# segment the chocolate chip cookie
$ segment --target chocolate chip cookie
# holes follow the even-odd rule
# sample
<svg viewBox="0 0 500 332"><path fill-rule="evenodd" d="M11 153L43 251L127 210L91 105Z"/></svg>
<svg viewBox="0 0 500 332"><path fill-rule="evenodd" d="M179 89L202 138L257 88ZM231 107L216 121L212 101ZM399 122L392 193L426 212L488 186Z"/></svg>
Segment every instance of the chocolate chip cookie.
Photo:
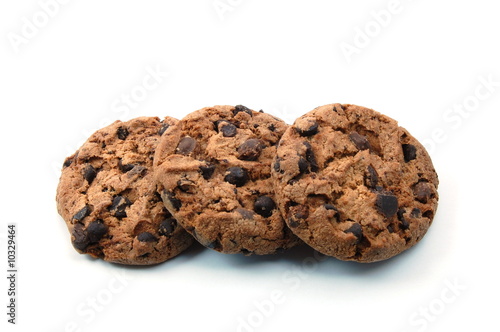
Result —
<svg viewBox="0 0 500 332"><path fill-rule="evenodd" d="M159 184L159 190L166 206L184 228L205 246L223 253L269 254L291 247L299 241L286 226L278 209L270 176L271 164L276 152L276 145L288 126L281 120L268 114L254 111L246 107L239 105L207 107L189 114L177 124L168 128L162 138L155 155L155 176Z"/></svg>
<svg viewBox="0 0 500 332"><path fill-rule="evenodd" d="M342 259L363 262L372 262L387 259L415 245L425 234L432 222L438 203L438 177L428 154L422 145L394 120L373 110L353 105L333 104L319 107L297 119L282 136L272 168L272 174L280 208L288 225L297 236L321 253Z"/></svg>
<svg viewBox="0 0 500 332"><path fill-rule="evenodd" d="M117 121L93 134L74 155L67 158L64 163L56 197L58 211L65 221L70 232L73 246L79 253L83 253L112 262L131 265L148 265L162 262L178 254L188 247L193 241L192 237L181 227L164 206L156 188L152 170L154 152L161 136L169 126L176 124L177 120L167 117L162 121L156 117L141 117L125 122Z"/></svg>

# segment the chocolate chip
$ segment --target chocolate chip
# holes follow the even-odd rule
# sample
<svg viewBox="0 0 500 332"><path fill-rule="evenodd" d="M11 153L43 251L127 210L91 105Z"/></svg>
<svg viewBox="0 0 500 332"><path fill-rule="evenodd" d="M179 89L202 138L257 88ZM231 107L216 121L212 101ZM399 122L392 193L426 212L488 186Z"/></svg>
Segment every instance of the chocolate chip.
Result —
<svg viewBox="0 0 500 332"><path fill-rule="evenodd" d="M102 220L98 220L91 222L87 227L87 231L88 237L90 242L93 243L99 242L104 235L108 232L108 228L107 227L103 222Z"/></svg>
<svg viewBox="0 0 500 332"><path fill-rule="evenodd" d="M246 256L252 255L253 253L253 252L247 249L244 248L240 250L240 253Z"/></svg>
<svg viewBox="0 0 500 332"><path fill-rule="evenodd" d="M253 115L251 110L248 108L242 105L237 105L233 110L233 114L235 117L238 113L243 112L244 112L250 115L251 116Z"/></svg>
<svg viewBox="0 0 500 332"><path fill-rule="evenodd" d="M316 134L317 134L319 126L317 122L315 120L309 119L305 118L307 119L298 119L295 124L295 128L299 135L305 137L312 136Z"/></svg>
<svg viewBox="0 0 500 332"><path fill-rule="evenodd" d="M112 204L109 209L116 218L121 219L127 217L126 208L131 205L131 203L129 199L125 197L121 196L117 196L113 199Z"/></svg>
<svg viewBox="0 0 500 332"><path fill-rule="evenodd" d="M272 132L274 132L276 129L275 125L273 124L269 124L267 128Z"/></svg>
<svg viewBox="0 0 500 332"><path fill-rule="evenodd" d="M219 240L214 240L216 241L213 241L205 245L207 248L215 250L220 250L222 248L221 244Z"/></svg>
<svg viewBox="0 0 500 332"><path fill-rule="evenodd" d="M363 234L362 227L359 223L354 223L351 227L344 231L344 233L352 233L358 240L359 241L363 238Z"/></svg>
<svg viewBox="0 0 500 332"><path fill-rule="evenodd" d="M118 165L119 170L125 173L133 169L135 165L133 164L123 164L121 159L119 159L118 164Z"/></svg>
<svg viewBox="0 0 500 332"><path fill-rule="evenodd" d="M196 185L193 181L185 177L183 177L177 181L177 188L179 188L182 192L189 193L193 194L196 186Z"/></svg>
<svg viewBox="0 0 500 332"><path fill-rule="evenodd" d="M234 124L227 122L226 122L221 125L220 130L222 133L224 137L234 137L237 133L237 128Z"/></svg>
<svg viewBox="0 0 500 332"><path fill-rule="evenodd" d="M199 168L201 172L202 176L205 180L209 180L212 176L216 168L216 166L211 164L208 164L204 166L200 166Z"/></svg>
<svg viewBox="0 0 500 332"><path fill-rule="evenodd" d="M83 171L83 175L84 179L89 183L90 185L95 178L97 174L97 172L93 166L89 164L87 164Z"/></svg>
<svg viewBox="0 0 500 332"><path fill-rule="evenodd" d="M126 129L128 128L120 127L119 127L116 132L117 136L120 140L124 140L128 137L129 133L130 132Z"/></svg>
<svg viewBox="0 0 500 332"><path fill-rule="evenodd" d="M422 215L421 210L418 208L414 208L411 213L410 216L414 218L420 218Z"/></svg>
<svg viewBox="0 0 500 332"><path fill-rule="evenodd" d="M303 142L303 143L306 147L306 159L309 164L309 168L311 172L317 172L319 168L317 163L316 160L314 152L310 143L306 141Z"/></svg>
<svg viewBox="0 0 500 332"><path fill-rule="evenodd" d="M419 182L414 186L413 191L414 195L416 199L417 200L423 203L427 203L428 199L431 197L432 193L430 186L427 182Z"/></svg>
<svg viewBox="0 0 500 332"><path fill-rule="evenodd" d="M164 123L166 124L163 124L161 128L159 129L158 134L159 135L161 136L170 126L168 123Z"/></svg>
<svg viewBox="0 0 500 332"><path fill-rule="evenodd" d="M370 144L366 136L360 135L360 134L356 132L352 132L349 136L350 140L351 140L358 150L363 150L370 149Z"/></svg>
<svg viewBox="0 0 500 332"><path fill-rule="evenodd" d="M238 167L231 167L226 171L228 172L224 178L224 181L228 182L231 184L236 185L236 187L240 187L244 185L249 179L248 173L244 168Z"/></svg>
<svg viewBox="0 0 500 332"><path fill-rule="evenodd" d="M403 230L405 230L409 228L409 224L407 220L405 219L404 214L406 212L405 209L401 208L400 208L397 213L398 220L401 222L400 227Z"/></svg>
<svg viewBox="0 0 500 332"><path fill-rule="evenodd" d="M254 219L254 212L243 208L237 208L236 211L237 212L245 219L252 220Z"/></svg>
<svg viewBox="0 0 500 332"><path fill-rule="evenodd" d="M258 139L249 139L246 141L238 147L237 151L238 155L237 158L241 160L252 161L253 161L257 160L265 145L263 141Z"/></svg>
<svg viewBox="0 0 500 332"><path fill-rule="evenodd" d="M275 172L282 174L284 174L284 170L281 169L281 158L277 157L275 163L273 164L273 168Z"/></svg>
<svg viewBox="0 0 500 332"><path fill-rule="evenodd" d="M379 210L386 218L390 218L396 214L398 210L398 201L397 197L391 194L382 193L378 193L376 201L376 205Z"/></svg>
<svg viewBox="0 0 500 332"><path fill-rule="evenodd" d="M74 156L70 156L72 157L67 157L64 162L63 164L63 168L69 167L72 163L74 159Z"/></svg>
<svg viewBox="0 0 500 332"><path fill-rule="evenodd" d="M305 159L301 157L298 162L298 166L300 174L309 173L309 166L310 166L309 162Z"/></svg>
<svg viewBox="0 0 500 332"><path fill-rule="evenodd" d="M408 162L415 159L417 150L415 146L410 144L402 144L402 148L405 162Z"/></svg>
<svg viewBox="0 0 500 332"><path fill-rule="evenodd" d="M254 211L258 214L266 218L271 216L276 206L275 202L270 197L266 196L261 196L256 199L256 200L254 204Z"/></svg>
<svg viewBox="0 0 500 332"><path fill-rule="evenodd" d="M91 210L89 205L85 205L82 209L77 212L72 218L74 221L79 222L81 221L90 214Z"/></svg>
<svg viewBox="0 0 500 332"><path fill-rule="evenodd" d="M154 242L159 240L152 234L148 232L141 232L137 237L137 239L141 242Z"/></svg>
<svg viewBox="0 0 500 332"><path fill-rule="evenodd" d="M174 231L177 225L177 223L176 219L172 218L168 218L161 222L157 233L163 236L170 236Z"/></svg>
<svg viewBox="0 0 500 332"><path fill-rule="evenodd" d="M82 251L86 249L90 242L88 235L85 229L84 230L84 225L80 223L76 223L74 227L72 233L73 237L72 241L72 245L77 249Z"/></svg>
<svg viewBox="0 0 500 332"><path fill-rule="evenodd" d="M193 152L197 145L196 140L191 137L187 136L181 139L176 149L177 153L184 155L188 155L192 152Z"/></svg>
<svg viewBox="0 0 500 332"><path fill-rule="evenodd" d="M375 189L378 183L378 175L374 168L370 165L369 165L365 174L364 179L364 183L366 187L373 189Z"/></svg>
<svg viewBox="0 0 500 332"><path fill-rule="evenodd" d="M337 111L342 110L343 112L344 108L342 104L336 104L334 105L332 110L335 112L339 112Z"/></svg>
<svg viewBox="0 0 500 332"><path fill-rule="evenodd" d="M289 204L290 208L287 210L289 211L288 216L289 214L288 222L290 227L295 228L299 226L301 221L307 219L309 215L308 207L305 205L299 205L298 204L294 202L290 202Z"/></svg>
<svg viewBox="0 0 500 332"><path fill-rule="evenodd" d="M326 203L328 204L324 204L323 207L327 210L333 210L338 212L338 210L334 205L330 204Z"/></svg>
<svg viewBox="0 0 500 332"><path fill-rule="evenodd" d="M133 166L131 170L129 171L128 176L130 177L137 174L141 176L143 176L145 175L147 171L147 167L140 165L131 165Z"/></svg>
<svg viewBox="0 0 500 332"><path fill-rule="evenodd" d="M162 198L164 202L169 202L176 211L178 211L182 206L182 202L178 199L175 196L172 192L165 189L165 190L162 191Z"/></svg>

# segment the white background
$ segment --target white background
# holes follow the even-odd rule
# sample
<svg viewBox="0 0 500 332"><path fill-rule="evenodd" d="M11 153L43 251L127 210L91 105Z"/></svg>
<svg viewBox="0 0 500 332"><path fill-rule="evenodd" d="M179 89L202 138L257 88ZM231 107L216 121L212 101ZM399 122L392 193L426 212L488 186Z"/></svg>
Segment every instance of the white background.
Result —
<svg viewBox="0 0 500 332"><path fill-rule="evenodd" d="M498 217L498 129L500 101L500 57L498 5L492 0L458 1L405 0L335 1L249 0L145 1L29 1L1 1L0 12L1 207L0 258L3 274L7 275L6 223L17 222L18 266L17 325L7 324L7 279L0 282L1 329L11 331L234 331L395 331L497 330L499 283L497 246L500 221ZM370 107L394 118L428 147L440 178L440 204L434 223L425 238L414 248L388 261L366 265L316 257L308 248L296 248L280 256L250 257L219 254L196 246L171 261L154 267L126 268L78 255L72 248L66 226L56 212L55 195L61 164L93 131L117 119L125 120L140 116L182 116L201 107L219 104L241 104L275 114L288 122L317 106L335 102L350 103Z"/></svg>

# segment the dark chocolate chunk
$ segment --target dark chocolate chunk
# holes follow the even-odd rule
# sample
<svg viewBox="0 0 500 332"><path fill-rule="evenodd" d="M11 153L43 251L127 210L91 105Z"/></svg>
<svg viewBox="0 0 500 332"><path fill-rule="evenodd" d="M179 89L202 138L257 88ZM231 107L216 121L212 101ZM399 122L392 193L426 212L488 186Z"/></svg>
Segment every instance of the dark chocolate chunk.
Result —
<svg viewBox="0 0 500 332"><path fill-rule="evenodd" d="M148 232L143 232L138 235L137 234L137 239L141 242L154 242L159 240L152 234Z"/></svg>
<svg viewBox="0 0 500 332"><path fill-rule="evenodd" d="M72 243L75 248L82 251L85 250L90 243L89 238L87 232L84 228L84 225L80 223L76 223L74 227L72 233L73 236Z"/></svg>
<svg viewBox="0 0 500 332"><path fill-rule="evenodd" d="M236 211L237 212L245 219L252 220L254 219L254 212L243 208L237 208Z"/></svg>
<svg viewBox="0 0 500 332"><path fill-rule="evenodd" d="M187 136L181 139L176 149L177 153L184 155L188 155L193 152L197 145L196 140L191 137Z"/></svg>
<svg viewBox="0 0 500 332"><path fill-rule="evenodd" d="M310 165L308 161L307 163L307 160L301 157L298 162L298 166L300 174L309 173L309 167Z"/></svg>
<svg viewBox="0 0 500 332"><path fill-rule="evenodd" d="M364 183L366 187L373 189L375 189L378 183L378 175L374 168L370 165L369 165L365 174L364 179Z"/></svg>
<svg viewBox="0 0 500 332"><path fill-rule="evenodd" d="M163 124L161 128L159 129L158 134L159 135L161 136L170 126L168 123L164 123L166 124Z"/></svg>
<svg viewBox="0 0 500 332"><path fill-rule="evenodd" d="M323 207L327 210L333 210L338 212L338 210L334 205L327 203L328 204L324 204Z"/></svg>
<svg viewBox="0 0 500 332"><path fill-rule="evenodd" d="M63 168L69 167L72 163L74 159L74 156L70 156L72 157L67 157L64 162L63 164Z"/></svg>
<svg viewBox="0 0 500 332"><path fill-rule="evenodd" d="M289 216L288 220L290 227L294 227L294 228L299 226L301 221L307 219L309 215L308 207L305 205L300 205L295 202L290 202L289 204L290 208L287 210L289 211L288 216Z"/></svg>
<svg viewBox="0 0 500 332"><path fill-rule="evenodd" d="M277 157L275 163L273 164L273 168L275 172L283 174L284 172L285 171L281 169L281 158Z"/></svg>
<svg viewBox="0 0 500 332"><path fill-rule="evenodd" d="M356 132L352 132L349 136L350 140L351 140L358 150L363 150L370 149L370 144L366 136L360 135L360 134Z"/></svg>
<svg viewBox="0 0 500 332"><path fill-rule="evenodd" d="M411 213L410 216L414 218L420 218L422 215L422 213L420 209L418 208L414 208Z"/></svg>
<svg viewBox="0 0 500 332"><path fill-rule="evenodd" d="M248 108L242 105L237 105L233 110L233 114L235 117L238 113L243 112L244 112L252 116L252 111Z"/></svg>
<svg viewBox="0 0 500 332"><path fill-rule="evenodd" d="M410 144L402 144L402 148L405 162L408 162L412 160L416 159L416 154L417 150L415 146Z"/></svg>
<svg viewBox="0 0 500 332"><path fill-rule="evenodd" d="M318 164L317 164L314 152L310 143L306 141L303 142L303 143L306 147L306 159L309 163L309 168L311 172L317 172L319 169Z"/></svg>
<svg viewBox="0 0 500 332"><path fill-rule="evenodd" d="M344 108L341 104L337 104L333 106L333 110L334 112L338 112L338 110L344 110Z"/></svg>
<svg viewBox="0 0 500 332"><path fill-rule="evenodd" d="M363 237L363 233L361 225L358 223L354 223L351 227L344 231L344 233L352 233L358 240L359 242Z"/></svg>
<svg viewBox="0 0 500 332"><path fill-rule="evenodd" d="M129 174L129 178L130 177L137 174L141 176L143 176L145 175L147 171L147 167L140 165L131 165L133 166L131 170L130 169L128 176Z"/></svg>
<svg viewBox="0 0 500 332"><path fill-rule="evenodd" d="M241 253L246 256L252 255L253 253L253 252L247 249L244 248L240 250L240 254Z"/></svg>
<svg viewBox="0 0 500 332"><path fill-rule="evenodd" d="M225 122L221 125L220 130L224 137L234 137L237 133L237 128L234 124L227 122Z"/></svg>
<svg viewBox="0 0 500 332"><path fill-rule="evenodd" d="M216 168L216 166L211 164L208 164L204 166L200 166L199 168L201 172L202 176L205 180L209 180L212 176Z"/></svg>
<svg viewBox="0 0 500 332"><path fill-rule="evenodd" d="M162 198L165 203L168 202L172 205L172 206L177 212L182 206L182 204L180 200L176 198L174 194L166 189L162 191Z"/></svg>
<svg viewBox="0 0 500 332"><path fill-rule="evenodd" d="M302 121L308 123L303 123L297 124L295 128L297 132L298 132L300 136L306 137L315 135L318 131L319 126L317 122L311 120L307 121Z"/></svg>
<svg viewBox="0 0 500 332"><path fill-rule="evenodd" d="M103 222L102 220L97 220L92 222L88 225L86 230L87 230L88 237L90 242L93 243L99 242L104 235L108 232L108 228L107 227Z"/></svg>
<svg viewBox="0 0 500 332"><path fill-rule="evenodd" d="M276 207L274 200L267 196L261 196L256 199L256 200L254 204L254 211L258 214L264 217L269 217L272 215L273 211Z"/></svg>
<svg viewBox="0 0 500 332"><path fill-rule="evenodd" d="M124 140L128 137L129 133L130 132L126 129L128 128L120 127L117 130L117 136L120 140Z"/></svg>
<svg viewBox="0 0 500 332"><path fill-rule="evenodd" d="M215 241L209 243L205 245L207 248L215 250L220 250L222 248L221 244L219 240L215 240Z"/></svg>
<svg viewBox="0 0 500 332"><path fill-rule="evenodd" d="M275 125L273 124L269 124L271 125L267 125L269 126L267 127L270 131L274 132L276 129Z"/></svg>
<svg viewBox="0 0 500 332"><path fill-rule="evenodd" d="M191 194L195 192L196 186L195 182L191 180L186 177L183 177L177 181L177 188L178 188L183 192L187 193L191 193Z"/></svg>
<svg viewBox="0 0 500 332"><path fill-rule="evenodd" d="M116 218L121 219L127 217L126 208L131 205L131 203L129 199L123 196L115 196L113 200L111 205L109 209L110 211Z"/></svg>
<svg viewBox="0 0 500 332"><path fill-rule="evenodd" d="M376 205L378 209L386 218L390 218L392 217L397 213L398 209L398 201L397 197L392 194L384 193L378 193L376 201Z"/></svg>
<svg viewBox="0 0 500 332"><path fill-rule="evenodd" d="M135 165L133 164L123 164L121 159L119 159L118 164L118 168L124 173L125 173L133 169Z"/></svg>
<svg viewBox="0 0 500 332"><path fill-rule="evenodd" d="M160 223L158 231L158 235L159 234L163 236L170 236L174 231L177 225L177 223L176 219L172 218L168 218L166 219Z"/></svg>
<svg viewBox="0 0 500 332"><path fill-rule="evenodd" d="M237 158L241 160L252 161L253 161L257 160L265 145L263 141L258 139L249 139L239 146L237 150L238 154Z"/></svg>
<svg viewBox="0 0 500 332"><path fill-rule="evenodd" d="M405 230L409 228L409 224L405 217L404 218L405 209L401 208L400 208L397 213L398 220L401 222L400 227L403 230Z"/></svg>
<svg viewBox="0 0 500 332"><path fill-rule="evenodd" d="M239 187L243 186L249 179L248 173L244 168L238 167L231 167L226 171L228 172L224 178L224 181L228 182Z"/></svg>
<svg viewBox="0 0 500 332"><path fill-rule="evenodd" d="M432 195L432 191L429 184L426 182L419 182L414 186L413 191L415 197L419 202L426 203L431 196Z"/></svg>
<svg viewBox="0 0 500 332"><path fill-rule="evenodd" d="M84 179L89 183L90 185L95 178L97 174L97 172L93 166L89 164L87 164L83 171L83 175Z"/></svg>
<svg viewBox="0 0 500 332"><path fill-rule="evenodd" d="M86 205L76 213L72 218L74 221L79 222L83 220L84 218L90 214L91 210L89 205Z"/></svg>

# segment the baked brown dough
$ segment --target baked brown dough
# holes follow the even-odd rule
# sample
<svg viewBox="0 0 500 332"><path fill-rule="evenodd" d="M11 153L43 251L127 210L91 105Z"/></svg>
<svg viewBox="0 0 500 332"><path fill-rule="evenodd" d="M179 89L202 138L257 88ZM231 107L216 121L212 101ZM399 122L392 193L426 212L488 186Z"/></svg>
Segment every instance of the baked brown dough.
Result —
<svg viewBox="0 0 500 332"><path fill-rule="evenodd" d="M73 246L79 253L83 253L112 262L130 265L148 265L162 262L178 254L187 248L193 241L192 237L181 228L165 208L156 189L152 169L154 152L162 133L178 121L167 116L163 121L156 117L141 117L125 122L117 121L110 125L95 132L81 147L76 153L65 160L62 171L56 197L58 211L65 221L70 232Z"/></svg>
<svg viewBox="0 0 500 332"><path fill-rule="evenodd" d="M297 119L281 138L272 172L278 204L288 225L297 236L321 253L341 259L362 262L372 262L387 259L415 245L425 234L431 224L437 208L438 196L438 177L428 154L422 145L394 120L371 109L353 105L332 104L319 107Z"/></svg>
<svg viewBox="0 0 500 332"><path fill-rule="evenodd" d="M276 146L287 125L281 120L268 114L251 110L246 107L239 105L207 107L189 114L165 132L155 154L155 176L165 205L184 228L205 246L223 253L270 254L290 247L300 242L286 226L278 209L270 177L272 161L276 152Z"/></svg>

